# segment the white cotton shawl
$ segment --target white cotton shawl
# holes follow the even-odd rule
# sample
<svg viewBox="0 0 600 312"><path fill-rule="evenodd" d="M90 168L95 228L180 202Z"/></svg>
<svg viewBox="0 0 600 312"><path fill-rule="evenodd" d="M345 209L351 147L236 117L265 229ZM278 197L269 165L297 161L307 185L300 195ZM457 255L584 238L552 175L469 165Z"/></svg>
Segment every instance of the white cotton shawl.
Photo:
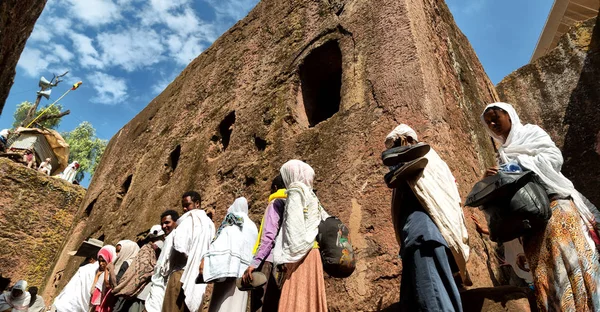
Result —
<svg viewBox="0 0 600 312"><path fill-rule="evenodd" d="M235 200L232 206L230 206L227 212L243 218L244 222L241 230L237 225L226 226L221 231L219 235L211 244L208 251L204 257L204 265L203 278L207 282L226 277L241 277L246 269L250 264L252 260L252 250L258 235L258 229L254 223L248 216L248 204L246 198L242 197Z"/></svg>
<svg viewBox="0 0 600 312"><path fill-rule="evenodd" d="M75 169L75 165L79 163L76 161L74 161L64 170L61 176L63 179L71 183L73 182L76 176L77 170Z"/></svg>
<svg viewBox="0 0 600 312"><path fill-rule="evenodd" d="M172 251L174 232L178 229L174 229L165 239L159 258L157 260L151 280L149 293L145 303L145 308L147 312L161 312L166 290L166 285L170 271L168 260L169 260Z"/></svg>
<svg viewBox="0 0 600 312"><path fill-rule="evenodd" d="M97 271L99 267L98 262L85 265L79 268L75 274L61 292L55 299L53 305L56 307L57 311L62 311L85 312L89 310L91 297L90 295L93 285L92 285Z"/></svg>
<svg viewBox="0 0 600 312"><path fill-rule="evenodd" d="M314 177L314 170L307 164L299 160L290 160L283 165L280 172L287 189L286 193L287 197L281 229L276 239L275 247L273 252L275 264L296 263L306 256L314 246L315 239L318 233L318 227L321 221L325 219L329 216L320 205L318 199L312 189L312 184Z"/></svg>
<svg viewBox="0 0 600 312"><path fill-rule="evenodd" d="M469 257L468 234L464 217L461 205L461 199L457 187L455 178L447 165L432 148L424 157L428 159L428 163L420 177L407 181L414 193L426 212L439 229L453 255L463 279L466 279L466 263ZM408 126L403 124L394 129L387 137L398 136L412 137L417 142L416 133Z"/></svg>
<svg viewBox="0 0 600 312"><path fill-rule="evenodd" d="M583 196L575 189L573 183L561 173L561 169L563 162L562 154L560 150L545 131L538 126L529 124L522 125L520 120L515 110L512 105L505 103L498 102L498 103L489 104L484 111L491 107L497 107L502 109L509 114L511 121L511 129L506 141L494 134L485 123L484 114L481 115L481 121L491 136L498 142L502 144L498 151L498 156L500 164L516 161L523 167L536 173L541 180L548 194L556 194L562 197L571 197L580 215L585 227L589 230L593 230L594 216L584 200ZM585 235L591 248L593 248L594 244L589 235Z"/></svg>
<svg viewBox="0 0 600 312"><path fill-rule="evenodd" d="M114 274L118 274L120 269L122 265L126 262L130 265L135 257L138 253L140 249L138 245L134 242L130 240L123 240L118 242L116 246L121 244L121 249L115 261L114 266Z"/></svg>
<svg viewBox="0 0 600 312"><path fill-rule="evenodd" d="M195 280L199 273L199 268L202 258L207 251L215 234L215 228L212 221L203 210L195 209L184 213L177 221L178 226L175 231L175 236L173 240L173 249L187 256L187 261L180 281L181 281L185 296L185 302L189 310L193 312L197 311L201 305L203 297L207 284L196 284Z"/></svg>
<svg viewBox="0 0 600 312"><path fill-rule="evenodd" d="M18 280L14 287L18 287L24 292L18 297L13 297L11 292L7 292L0 295L0 311L4 311L12 307L11 312L27 311L28 310L31 297L30 293L25 290L27 287L27 282L24 280Z"/></svg>

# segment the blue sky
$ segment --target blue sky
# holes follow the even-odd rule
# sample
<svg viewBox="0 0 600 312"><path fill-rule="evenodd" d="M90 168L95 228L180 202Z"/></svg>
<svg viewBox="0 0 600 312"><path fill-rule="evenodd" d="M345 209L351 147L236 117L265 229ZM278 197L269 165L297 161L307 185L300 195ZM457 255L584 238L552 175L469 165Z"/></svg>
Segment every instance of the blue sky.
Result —
<svg viewBox="0 0 600 312"><path fill-rule="evenodd" d="M50 101L43 99L42 104L49 104L80 79L84 84L59 102L72 113L63 119L58 131L70 131L83 121L90 121L95 127L100 138L109 139L151 101L157 95L198 55L225 31L250 11L258 1L251 0L49 0L20 58L14 83L0 118L0 130L11 126L16 105L26 100L34 102L39 77L44 76L49 79L55 74L70 71L61 84L53 89ZM509 73L528 63L553 2L552 0L446 0L457 23L470 41L492 81L496 83Z"/></svg>

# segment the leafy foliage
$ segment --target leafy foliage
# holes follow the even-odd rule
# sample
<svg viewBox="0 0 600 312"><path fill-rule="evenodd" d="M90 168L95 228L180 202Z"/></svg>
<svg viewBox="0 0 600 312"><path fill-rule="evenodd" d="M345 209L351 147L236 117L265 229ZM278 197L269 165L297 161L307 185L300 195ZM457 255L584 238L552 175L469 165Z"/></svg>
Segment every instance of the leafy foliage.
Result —
<svg viewBox="0 0 600 312"><path fill-rule="evenodd" d="M14 117L13 128L19 127L23 121L27 116L27 112L35 105L31 102L25 101L17 105L17 108L13 116ZM56 129L60 124L61 118L44 120L41 124L43 127L51 129ZM56 104L49 109L45 114L59 114L63 108L60 104ZM38 107L38 111L36 112L35 116L39 116L40 113L45 110L48 106L43 107Z"/></svg>
<svg viewBox="0 0 600 312"><path fill-rule="evenodd" d="M96 169L98 164L107 145L107 141L96 137L96 131L92 124L86 121L84 121L72 131L62 133L63 137L70 147L69 162L78 161L80 165L80 169L76 176L76 179L79 183L84 177L84 171L92 175Z"/></svg>

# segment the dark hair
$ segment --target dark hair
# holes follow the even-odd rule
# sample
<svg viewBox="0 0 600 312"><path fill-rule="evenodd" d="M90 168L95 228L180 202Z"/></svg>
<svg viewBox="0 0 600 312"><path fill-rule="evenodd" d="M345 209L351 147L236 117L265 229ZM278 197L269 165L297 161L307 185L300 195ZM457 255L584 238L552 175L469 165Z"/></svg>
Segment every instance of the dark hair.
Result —
<svg viewBox="0 0 600 312"><path fill-rule="evenodd" d="M28 288L28 292L32 295L31 296L29 307L33 306L36 300L38 291L38 288L34 286Z"/></svg>
<svg viewBox="0 0 600 312"><path fill-rule="evenodd" d="M191 198L192 202L196 203L197 202L201 202L201 197L199 193L194 191L186 191L182 196L182 198L185 198L189 196Z"/></svg>
<svg viewBox="0 0 600 312"><path fill-rule="evenodd" d="M271 189L275 191L279 189L283 189L286 188L282 177L281 174L278 174L273 180L271 185Z"/></svg>
<svg viewBox="0 0 600 312"><path fill-rule="evenodd" d="M163 220L161 219L167 216L170 216L172 220L174 222L178 220L179 216L178 212L177 212L174 210L168 210L166 211L165 211L161 214L160 219Z"/></svg>

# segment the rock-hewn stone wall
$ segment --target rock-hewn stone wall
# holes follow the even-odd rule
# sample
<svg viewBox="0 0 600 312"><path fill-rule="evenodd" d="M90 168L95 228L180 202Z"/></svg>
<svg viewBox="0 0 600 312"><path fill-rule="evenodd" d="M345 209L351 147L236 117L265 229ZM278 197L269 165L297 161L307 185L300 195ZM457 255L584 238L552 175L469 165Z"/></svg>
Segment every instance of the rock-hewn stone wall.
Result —
<svg viewBox="0 0 600 312"><path fill-rule="evenodd" d="M419 133L421 140L429 142L449 164L457 179L461 194L466 195L485 167L493 163L491 144L477 118L485 104L495 100L495 91L467 40L457 27L446 5L440 0L410 0L298 1L264 0L190 64L160 95L112 138L90 185L76 230L68 242L74 246L87 237L104 237L109 244L128 238L156 223L161 212L167 209L178 209L182 192L193 189L201 190L204 205L216 207L218 224L235 196L245 196L251 204L251 217L258 223L266 205L270 182L284 162L292 158L303 159L315 168L317 193L325 207L349 226L358 258L357 270L351 277L342 280L326 277L329 311L371 311L388 307L398 301L401 265L390 217L391 192L382 181L386 170L380 160L385 135L401 122L410 124ZM472 211L465 208L472 249L469 270L476 287L491 286L504 282L496 257L492 256L494 246L477 234L470 218ZM65 269L65 276L57 289L61 288L75 271L79 260L68 258L64 249L55 271Z"/></svg>
<svg viewBox="0 0 600 312"><path fill-rule="evenodd" d="M39 16L45 6L47 0L30 0L26 1L16 0L2 0L0 3L0 115L7 97L14 80L16 66L21 54Z"/></svg>
<svg viewBox="0 0 600 312"><path fill-rule="evenodd" d="M0 157L0 235L0 272L3 277L10 277L13 283L20 279L26 279L31 286L44 287L56 260L57 252L62 249L62 245L85 195L85 189L60 179L46 176L34 170L4 158Z"/></svg>
<svg viewBox="0 0 600 312"><path fill-rule="evenodd" d="M547 131L562 150L564 158L563 173L573 181L577 189L590 199L595 205L600 205L600 183L597 178L600 174L600 125L597 120L600 115L600 45L600 27L598 27L598 20L594 18L576 25L560 39L558 46L546 55L514 72L502 80L497 86L498 94L502 100L515 105L521 118L526 122L538 124Z"/></svg>

